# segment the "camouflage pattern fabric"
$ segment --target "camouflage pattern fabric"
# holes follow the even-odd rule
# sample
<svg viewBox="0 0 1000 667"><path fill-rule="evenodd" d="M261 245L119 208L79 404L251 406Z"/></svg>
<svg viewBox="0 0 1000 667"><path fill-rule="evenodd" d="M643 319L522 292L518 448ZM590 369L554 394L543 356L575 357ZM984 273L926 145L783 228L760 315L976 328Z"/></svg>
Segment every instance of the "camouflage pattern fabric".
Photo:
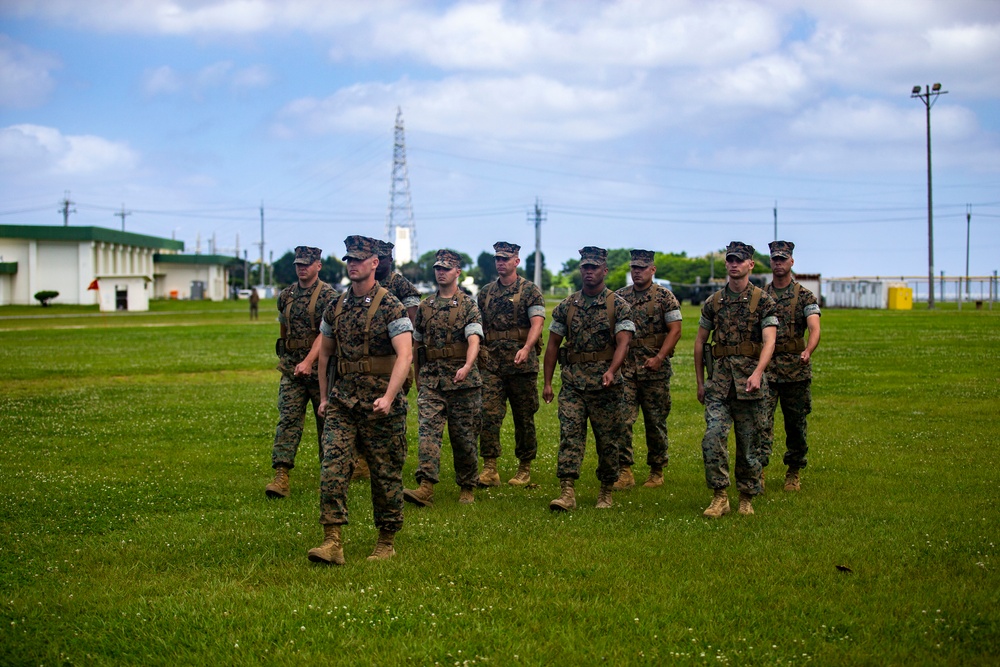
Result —
<svg viewBox="0 0 1000 667"><path fill-rule="evenodd" d="M480 291L477 297L477 304L482 316L483 327L486 333L530 328L532 317L545 315L544 299L538 287L518 275L516 281L509 286L505 286L498 280L491 282ZM528 358L521 366L515 366L514 357L517 351L523 347L523 342L513 338L490 341L485 344L489 351L488 360L482 364L483 368L502 376L530 373L537 375L539 371L539 360L535 349L530 350ZM513 300L519 293L521 296L515 314Z"/></svg>
<svg viewBox="0 0 1000 667"><path fill-rule="evenodd" d="M286 327L286 339L302 340L313 338L319 334L319 328L322 317L328 305L336 299L337 293L332 287L318 280L311 288L302 289L297 282L281 291L277 300L278 318L280 323ZM278 370L285 374L293 375L295 366L303 361L310 351L308 346L298 349L286 349L284 354L279 357ZM315 306L314 325L312 327L308 307L314 291L318 289L320 293ZM315 364L310 376L318 382ZM284 313L291 302L291 309L287 320Z"/></svg>
<svg viewBox="0 0 1000 667"><path fill-rule="evenodd" d="M502 454L501 429L509 401L515 429L515 455L519 461L533 461L537 455L537 440L534 417L539 408L537 374L521 373L504 376L490 372L484 369L481 374L482 378L482 426L480 434L480 455L484 458L500 458Z"/></svg>
<svg viewBox="0 0 1000 667"><path fill-rule="evenodd" d="M714 489L727 488L730 484L728 442L729 428L735 427L736 451L736 470L737 487L740 492L755 496L763 492L761 477L762 464L760 459L761 437L767 426L766 408L763 400L746 401L736 400L735 389L725 398L706 395L705 406L706 431L702 443L702 449L707 487Z"/></svg>
<svg viewBox="0 0 1000 667"><path fill-rule="evenodd" d="M425 299L417 313L414 337L417 342L422 342L428 350L441 350L449 344L448 329L453 309L459 309L455 321L455 329L451 331L450 343L463 343L470 335L479 335L481 344L483 338L482 319L475 301L459 292L450 298L443 298L436 294ZM466 363L464 355L460 357L448 357L421 362L419 370L419 386L421 390L426 386L444 391L481 386L482 382L478 367L475 363L465 380L459 385L453 383L454 374Z"/></svg>
<svg viewBox="0 0 1000 667"><path fill-rule="evenodd" d="M782 462L789 468L801 469L806 467L808 450L807 437L807 417L811 411L811 379L798 382L777 382L771 385L768 394L764 400L767 419L767 427L762 439L761 465L767 467L773 450L775 413L780 401L786 436L786 451Z"/></svg>
<svg viewBox="0 0 1000 667"><path fill-rule="evenodd" d="M392 271L379 283L384 287L399 300L406 309L418 306L420 302L420 294L414 285L397 271Z"/></svg>
<svg viewBox="0 0 1000 667"><path fill-rule="evenodd" d="M303 432L306 408L311 402L316 423L319 460L322 461L322 434L325 420L317 414L321 398L318 380L310 378L297 378L291 375L282 374L279 386L278 403L279 420L276 430L272 452L272 467L283 466L292 470Z"/></svg>
<svg viewBox="0 0 1000 667"><path fill-rule="evenodd" d="M659 347L646 342L630 348L623 369L625 388L625 399L628 410L626 423L627 431L626 440L621 452L620 462L622 466L634 466L633 431L641 406L646 433L647 453L647 464L653 467L666 467L669 457L667 420L671 407L670 382L672 367L670 358L665 359L659 371L652 371L644 367L645 361L659 353ZM668 323L681 321L680 304L671 291L653 283L648 289L640 291L629 285L616 292L631 305L632 319L635 325L634 341L643 339L648 336L666 333Z"/></svg>
<svg viewBox="0 0 1000 667"><path fill-rule="evenodd" d="M615 346L615 335L621 331L635 331L635 326L631 319L631 308L623 298L610 290L606 289L595 297L587 297L579 292L563 300L553 311L550 331L564 337L563 345L575 353L600 351ZM561 378L562 386L569 385L581 390L592 390L601 389L601 377L610 365L610 361L594 361L561 366ZM615 325L608 322L606 303L609 298L615 299ZM567 330L567 316L570 304L575 302L577 309L569 330ZM615 375L614 383L619 384L623 381L621 371Z"/></svg>
<svg viewBox="0 0 1000 667"><path fill-rule="evenodd" d="M417 397L419 442L418 453L418 466L415 476L418 483L426 479L435 484L439 482L441 447L446 423L452 449L457 484L461 487L476 487L478 480L478 461L477 448L482 400L480 387L442 391L437 389L421 386Z"/></svg>
<svg viewBox="0 0 1000 667"><path fill-rule="evenodd" d="M771 283L766 286L765 292L775 300L778 319L776 347L804 337L807 330L806 318L812 315L821 315L819 304L814 294L809 290L801 287L793 314L794 286L799 283L793 280L787 288L778 291ZM811 362L803 365L799 358L800 352L776 352L767 367L768 383L799 382L812 379Z"/></svg>
<svg viewBox="0 0 1000 667"><path fill-rule="evenodd" d="M348 523L347 492L357 452L365 458L371 470L371 490L375 524L381 529L399 531L403 521L402 468L406 452L405 436L407 403L403 393L396 394L388 415L380 416L373 414L373 402L384 395L388 385L389 376L359 374L338 375L330 387L323 439L320 493L320 524L344 524ZM335 321L336 303L330 304L323 315L322 334L335 340L338 358L348 361L358 361L363 357L368 309L379 288L377 283L370 291L359 297L348 291L339 317ZM392 294L386 294L371 321L368 353L372 356L393 355L392 338L412 330L412 325L401 303Z"/></svg>
<svg viewBox="0 0 1000 667"><path fill-rule="evenodd" d="M598 460L596 475L602 485L612 485L619 477L619 453L626 436L625 424L620 415L625 411L623 384L614 384L605 389L591 390L582 390L564 383L560 388L558 400L558 416L560 423L560 442L558 456L557 475L559 479L579 479L586 446L588 418L594 433Z"/></svg>
<svg viewBox="0 0 1000 667"><path fill-rule="evenodd" d="M761 456L768 424L764 399L768 393L766 376L761 378L761 388L752 394L747 393L745 387L747 379L754 371L758 360L750 356L735 355L715 359L713 373L705 384L705 409L706 431L701 443L708 487L713 489L726 488L729 484L727 437L731 426L735 426L737 487L741 492L753 495L761 493ZM740 294L732 294L726 286L716 312L715 305L716 297L710 297L703 306L699 326L714 333L712 342L723 345L738 345L744 342L762 343L764 327L777 326L776 305L766 293L760 295L755 312L749 312L753 286L749 284Z"/></svg>

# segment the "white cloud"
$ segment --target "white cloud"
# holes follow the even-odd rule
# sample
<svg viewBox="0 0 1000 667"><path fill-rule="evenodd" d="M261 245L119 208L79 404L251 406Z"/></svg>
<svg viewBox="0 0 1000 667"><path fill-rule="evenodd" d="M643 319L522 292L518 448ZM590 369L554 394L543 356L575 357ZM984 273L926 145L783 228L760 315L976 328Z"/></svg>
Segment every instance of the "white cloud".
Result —
<svg viewBox="0 0 1000 667"><path fill-rule="evenodd" d="M238 69L232 61L220 61L204 67L194 73L181 73L168 66L162 66L145 72L142 83L145 93L151 96L187 93L197 97L214 90L226 88L239 92L266 87L272 83L273 79L269 69L260 65L253 65Z"/></svg>
<svg viewBox="0 0 1000 667"><path fill-rule="evenodd" d="M36 50L15 41L5 35L0 34L0 107L13 108L28 108L40 105L47 99L55 84L50 71L60 66L57 57Z"/></svg>
<svg viewBox="0 0 1000 667"><path fill-rule="evenodd" d="M180 92L184 86L182 79L170 66L162 66L146 72L143 77L143 88L147 95L153 96L164 94L174 94Z"/></svg>
<svg viewBox="0 0 1000 667"><path fill-rule="evenodd" d="M15 171L22 175L30 171L60 176L91 175L117 173L134 168L138 161L138 155L125 144L90 135L64 135L58 129L30 124L8 126L0 131L0 166L5 171Z"/></svg>

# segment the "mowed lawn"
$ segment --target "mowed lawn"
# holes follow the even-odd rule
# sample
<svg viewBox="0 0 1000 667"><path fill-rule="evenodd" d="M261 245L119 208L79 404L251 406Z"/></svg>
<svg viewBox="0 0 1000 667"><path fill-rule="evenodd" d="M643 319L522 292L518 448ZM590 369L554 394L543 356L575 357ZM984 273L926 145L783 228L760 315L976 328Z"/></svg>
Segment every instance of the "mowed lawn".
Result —
<svg viewBox="0 0 1000 667"><path fill-rule="evenodd" d="M824 311L822 344L816 355L809 462L799 494L781 491L783 438L779 416L768 489L750 517L701 518L711 494L705 487L700 446L704 416L695 396L692 353L699 309L684 306L684 335L674 360L670 463L664 487L616 493L612 510L597 511L596 456L589 448L574 513L550 514L547 502L558 494L556 404L543 405L537 417L540 451L531 476L537 487L479 490L474 506L461 506L447 447L433 509L408 507L394 560L367 563L375 537L367 482L352 484L343 568L309 564L305 552L320 543L316 433L308 422L288 500L266 500L276 405L274 301L263 302L260 322L247 322L246 304L153 303L150 314L101 315L87 308L0 308L0 664L328 664L501 665L680 664L995 664L1000 657L1000 499L1000 311ZM405 483L414 486L416 423L412 391ZM507 417L501 473L505 480L514 474L513 430ZM642 425L635 433L639 482L647 475Z"/></svg>

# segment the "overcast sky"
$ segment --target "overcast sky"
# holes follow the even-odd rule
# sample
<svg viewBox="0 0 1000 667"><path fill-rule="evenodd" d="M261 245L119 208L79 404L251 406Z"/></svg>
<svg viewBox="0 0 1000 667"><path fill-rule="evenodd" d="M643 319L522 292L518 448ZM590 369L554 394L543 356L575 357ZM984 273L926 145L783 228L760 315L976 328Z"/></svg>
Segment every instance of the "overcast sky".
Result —
<svg viewBox="0 0 1000 667"><path fill-rule="evenodd" d="M121 228L123 205L126 230L183 240L189 252L207 252L213 235L220 253L232 254L237 246L259 257L260 205L264 206L266 249L276 258L297 244L314 245L339 256L349 233L385 238L397 106L405 121L408 171L420 253L448 245L474 257L500 239L534 247L534 227L528 218L537 196L546 215L541 238L548 265L556 269L582 246L637 247L702 255L739 239L766 251L777 207L778 237L796 242L796 270L826 276L927 274L926 109L910 96L913 85L944 84L932 110L935 270L965 274L967 209L972 208L970 273L984 275L1000 268L1000 0L652 0L629 2L334 2L327 0L3 0L0 4L0 224L63 224L58 209L66 191L74 205L69 224Z"/></svg>

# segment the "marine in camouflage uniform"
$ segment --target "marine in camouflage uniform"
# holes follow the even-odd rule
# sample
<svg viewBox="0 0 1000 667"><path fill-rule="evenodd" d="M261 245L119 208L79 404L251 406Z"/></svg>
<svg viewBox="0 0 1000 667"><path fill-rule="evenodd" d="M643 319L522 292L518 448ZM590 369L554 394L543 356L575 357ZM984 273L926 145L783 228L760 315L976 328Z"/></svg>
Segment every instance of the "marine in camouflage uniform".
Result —
<svg viewBox="0 0 1000 667"><path fill-rule="evenodd" d="M768 466L773 444L774 417L777 405L781 405L786 435L786 450L783 461L787 468L784 488L788 491L800 491L800 470L806 468L808 448L807 439L807 417L811 410L811 357L820 341L820 306L814 294L792 278L794 243L787 241L774 241L769 244L773 280L764 290L776 301L779 322L774 355L766 371L769 387L766 403L768 423L761 454L762 467ZM808 342L803 337L809 332Z"/></svg>
<svg viewBox="0 0 1000 667"><path fill-rule="evenodd" d="M279 418L272 447L272 465L276 477L264 488L268 498L283 498L289 495L289 471L294 468L296 455L302 436L306 409L311 401L316 422L318 447L321 457L321 441L324 422L318 411L321 399L316 363L318 352L317 338L321 319L326 307L337 296L334 289L317 278L322 262L322 252L319 248L300 246L295 249L294 264L299 280L281 292L277 301L281 336L276 345L279 361L277 368L281 373L278 395Z"/></svg>
<svg viewBox="0 0 1000 667"><path fill-rule="evenodd" d="M626 423L628 436L619 456L620 471L615 491L634 487L635 481L631 468L634 464L633 443L633 429L641 407L645 426L647 453L646 461L651 471L644 487L653 488L663 485L663 471L669 460L667 419L671 408L670 379L672 375L671 357L681 334L682 319L679 302L670 290L653 282L655 274L654 250L633 249L630 259L633 284L620 289L616 292L629 303L636 330L623 369L625 400L628 412Z"/></svg>
<svg viewBox="0 0 1000 667"><path fill-rule="evenodd" d="M476 360L483 336L482 321L477 304L457 287L457 279L461 269L461 258L456 252L447 249L437 251L434 268L439 290L421 303L417 313L414 337L418 345L418 407L419 463L415 474L419 489L403 491L405 500L421 506L433 505L433 487L439 480L441 444L446 423L453 452L456 482L461 489L459 499L464 505L474 501L473 489L477 483L477 442L481 420L482 398L481 392L482 382Z"/></svg>
<svg viewBox="0 0 1000 667"><path fill-rule="evenodd" d="M501 241L494 244L495 259L499 277L479 291L477 302L482 314L487 353L482 355L479 363L483 384L483 420L480 436L480 453L484 461L483 471L478 480L481 486L496 486L501 483L496 463L502 452L500 433L509 400L513 417L515 436L515 454L519 461L518 471L508 484L520 486L530 483L530 467L537 454L537 442L534 417L539 408L537 380L539 369L538 353L545 314L544 298L536 285L517 274L520 245Z"/></svg>
<svg viewBox="0 0 1000 667"><path fill-rule="evenodd" d="M753 267L753 247L740 242L731 242L726 249L727 286L708 299L702 308L695 348L695 366L699 401L705 404L706 431L702 443L707 486L714 490L713 501L703 514L715 519L730 511L726 489L730 484L727 440L730 428L735 426L736 446L735 475L740 496L739 513L753 514L752 498L762 492L760 453L767 427L765 399L768 389L764 371L773 353L777 319L775 303L772 298L748 281ZM710 355L711 372L707 384L702 377L706 353ZM714 332L710 351L704 350L710 332Z"/></svg>
<svg viewBox="0 0 1000 667"><path fill-rule="evenodd" d="M566 511L576 508L575 481L579 477L585 450L588 418L594 433L598 458L597 476L601 486L596 508L612 507L612 488L619 475L619 454L627 436L625 422L621 417L626 411L623 380L621 372L635 328L628 303L605 286L607 250L592 246L581 248L580 270L584 289L562 301L553 312L544 359L543 398L548 404L553 398L552 379L557 359L562 367L558 407L560 434L557 475L561 485L561 495L550 503L550 509Z"/></svg>
<svg viewBox="0 0 1000 667"><path fill-rule="evenodd" d="M311 561L325 563L344 564L340 530L348 521L347 493L357 454L366 459L371 471L371 494L374 522L379 531L379 538L370 561L394 556L394 536L403 526L402 470L406 453L405 429L407 402L401 390L412 356L412 325L401 303L374 280L376 240L361 236L351 236L346 239L347 253L345 258L352 287L328 306L323 318L319 364L322 388L326 390L322 407L326 415L320 488L320 522L324 527L324 543L308 553ZM331 383L326 372L328 364L336 364Z"/></svg>

